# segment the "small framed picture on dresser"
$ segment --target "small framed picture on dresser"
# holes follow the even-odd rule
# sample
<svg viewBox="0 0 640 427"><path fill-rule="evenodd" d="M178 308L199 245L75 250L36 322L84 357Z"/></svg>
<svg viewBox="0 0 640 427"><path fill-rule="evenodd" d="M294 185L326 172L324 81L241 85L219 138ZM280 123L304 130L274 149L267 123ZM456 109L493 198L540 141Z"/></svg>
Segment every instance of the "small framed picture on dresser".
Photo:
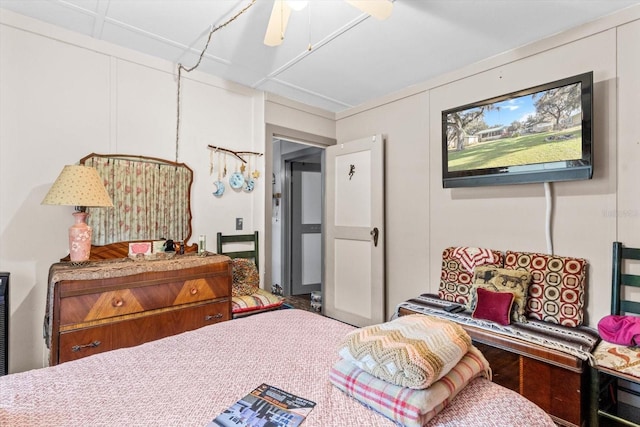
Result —
<svg viewBox="0 0 640 427"><path fill-rule="evenodd" d="M152 242L133 242L129 244L129 257L147 256L152 254Z"/></svg>
<svg viewBox="0 0 640 427"><path fill-rule="evenodd" d="M157 253L164 252L165 250L165 248L166 240L158 240L152 242L152 251L153 253Z"/></svg>

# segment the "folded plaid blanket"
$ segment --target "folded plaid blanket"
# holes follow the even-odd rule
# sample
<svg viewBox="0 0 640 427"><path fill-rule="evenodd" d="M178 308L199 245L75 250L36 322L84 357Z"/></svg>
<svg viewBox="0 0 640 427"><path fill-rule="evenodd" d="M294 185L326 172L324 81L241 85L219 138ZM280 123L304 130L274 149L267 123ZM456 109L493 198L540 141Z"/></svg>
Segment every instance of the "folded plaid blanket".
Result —
<svg viewBox="0 0 640 427"><path fill-rule="evenodd" d="M428 387L443 376L458 363L471 347L471 339L461 326L451 321L421 314L400 317L389 322L357 329L345 336L338 349L340 357L351 362L359 368L376 377L401 387L420 389Z"/></svg>
<svg viewBox="0 0 640 427"><path fill-rule="evenodd" d="M442 378L428 388L419 390L398 386L379 379L360 369L347 360L341 359L333 365L329 375L330 382L339 389L363 404L395 422L405 426L422 426L447 406L457 394L461 390L472 380L480 376L490 379L491 375L489 364L480 351L472 346L462 359Z"/></svg>

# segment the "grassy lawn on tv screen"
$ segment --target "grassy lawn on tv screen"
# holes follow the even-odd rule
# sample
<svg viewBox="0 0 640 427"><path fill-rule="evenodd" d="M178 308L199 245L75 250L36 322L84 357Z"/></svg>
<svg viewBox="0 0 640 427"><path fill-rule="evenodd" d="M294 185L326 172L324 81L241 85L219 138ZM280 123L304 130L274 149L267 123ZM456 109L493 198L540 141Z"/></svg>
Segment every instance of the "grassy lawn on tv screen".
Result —
<svg viewBox="0 0 640 427"><path fill-rule="evenodd" d="M453 171L490 168L570 160L578 160L582 158L581 131L579 127L566 130L523 135L474 144L467 146L462 151L448 150L448 165L449 171Z"/></svg>

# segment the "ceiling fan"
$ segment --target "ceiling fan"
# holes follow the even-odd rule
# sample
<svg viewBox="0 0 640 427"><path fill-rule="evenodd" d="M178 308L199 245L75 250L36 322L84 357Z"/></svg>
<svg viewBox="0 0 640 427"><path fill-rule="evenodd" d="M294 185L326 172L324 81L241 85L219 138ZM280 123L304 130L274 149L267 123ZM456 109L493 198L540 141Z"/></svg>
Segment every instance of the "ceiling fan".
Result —
<svg viewBox="0 0 640 427"><path fill-rule="evenodd" d="M290 15L293 10L302 10L306 5L308 1L294 0L275 0L267 28L264 40L265 45L270 46L276 46L282 43ZM366 13L380 20L383 20L389 17L393 8L393 0L344 0L349 4Z"/></svg>

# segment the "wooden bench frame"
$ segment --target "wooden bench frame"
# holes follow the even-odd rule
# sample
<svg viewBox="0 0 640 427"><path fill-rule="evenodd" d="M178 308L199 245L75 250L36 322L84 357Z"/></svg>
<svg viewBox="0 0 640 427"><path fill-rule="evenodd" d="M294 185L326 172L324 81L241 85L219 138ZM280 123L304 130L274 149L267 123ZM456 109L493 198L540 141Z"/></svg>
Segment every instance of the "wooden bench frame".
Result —
<svg viewBox="0 0 640 427"><path fill-rule="evenodd" d="M403 315L415 312L442 317L457 322L467 331L476 346L484 353L492 368L495 382L517 392L535 403L548 413L560 425L584 427L588 423L590 379L588 365L589 353L597 342L597 332L592 328L578 326L581 330L574 334L570 332L572 324L582 324L582 313L574 319L559 319L555 322L544 322L545 313L531 312L532 321L541 323L541 325L522 326L515 324L507 330L487 327L468 318L468 311L458 314L441 311L446 305L455 304L467 305L472 297L471 290L475 269L479 265L509 270L540 270L533 263L536 257L547 258L545 264L553 259L564 264L568 262L577 263L571 270L580 269L572 280L579 280L579 286L576 304L572 308L583 311L583 306L579 304L586 277L587 260L576 258L534 253L507 251L483 248L447 247L442 251L442 270L437 294L424 294L399 305L397 315ZM556 286L556 282L547 284L544 273L541 269L532 283L544 289L537 289L543 295L545 286ZM545 342L547 332L550 342ZM564 327L569 334L565 335Z"/></svg>
<svg viewBox="0 0 640 427"><path fill-rule="evenodd" d="M530 400L542 408L559 424L567 426L585 426L588 418L589 376L587 367L588 363L575 356L553 349L469 325L461 325L473 340L474 344L480 348L492 367L494 382L509 388ZM401 306L398 311L399 316L417 313ZM504 363L505 358L511 358L511 363ZM485 351L493 349L499 351ZM482 348L487 345L489 349Z"/></svg>

